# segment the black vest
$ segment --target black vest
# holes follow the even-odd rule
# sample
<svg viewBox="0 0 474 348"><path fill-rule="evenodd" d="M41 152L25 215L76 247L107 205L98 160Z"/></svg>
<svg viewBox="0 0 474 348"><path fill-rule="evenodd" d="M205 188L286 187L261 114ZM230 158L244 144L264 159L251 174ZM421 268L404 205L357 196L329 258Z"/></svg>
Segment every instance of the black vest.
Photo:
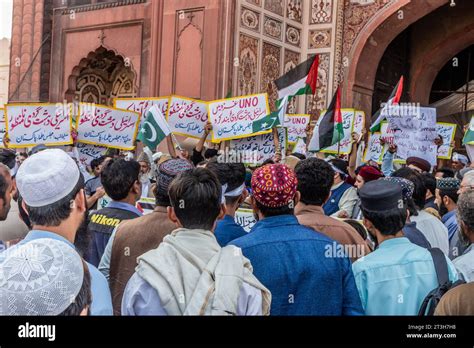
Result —
<svg viewBox="0 0 474 348"><path fill-rule="evenodd" d="M115 208L109 208L107 207L102 209L90 212L90 219L88 227L89 231L94 232L104 233L108 235L111 235L114 229L118 226L121 221L126 220L137 218L139 216L135 213L128 210L119 209Z"/></svg>

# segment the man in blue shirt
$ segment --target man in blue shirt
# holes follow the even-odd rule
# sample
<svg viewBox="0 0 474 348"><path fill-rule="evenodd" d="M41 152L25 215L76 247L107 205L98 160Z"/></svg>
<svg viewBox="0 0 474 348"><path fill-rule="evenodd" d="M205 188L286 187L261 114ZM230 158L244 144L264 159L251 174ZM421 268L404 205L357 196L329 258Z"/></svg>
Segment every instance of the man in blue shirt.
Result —
<svg viewBox="0 0 474 348"><path fill-rule="evenodd" d="M448 237L450 242L458 230L459 229L456 216L456 212L458 196L458 191L460 187L460 180L456 178L441 178L437 180L436 199L437 203L438 202L440 214L442 215L442 221L448 230Z"/></svg>
<svg viewBox="0 0 474 348"><path fill-rule="evenodd" d="M61 241L73 248L78 228L82 224L86 210L86 200L83 188L84 180L74 160L62 150L56 149L50 149L37 153L24 161L16 176L18 190L23 198L23 207L27 211L33 227L27 235L19 245L38 239L48 238ZM94 266L87 264L91 277L92 300L91 315L112 315L112 305L110 293L106 279ZM0 263L4 259L5 255L0 254Z"/></svg>
<svg viewBox="0 0 474 348"><path fill-rule="evenodd" d="M108 196L113 200L104 208L90 213L88 231L91 237L90 247L87 254L87 260L95 266L98 266L108 242L113 232L122 221L136 218L143 215L135 206L136 202L140 199L142 187L139 180L140 168L139 163L133 160L127 161L120 159L115 159L108 162L103 169L101 175L102 184Z"/></svg>
<svg viewBox="0 0 474 348"><path fill-rule="evenodd" d="M402 188L398 183L382 180L378 180L366 184L359 192L361 200L361 208L364 218L364 224L376 243L377 247L375 251L353 263L354 275L364 310L367 315L416 315L424 299L430 291L438 287L438 281L431 254L428 250L412 243L405 237L402 230L405 224L408 212L407 207L402 197ZM458 278L456 270L452 263L446 258L450 280L454 281Z"/></svg>
<svg viewBox="0 0 474 348"><path fill-rule="evenodd" d="M245 184L245 177L246 173L245 166L241 163L221 163L214 157L205 167L217 176L223 188L223 195L225 199L226 214L223 219L218 221L214 234L220 246L223 247L232 241L247 234L243 228L235 222L235 215L236 211L246 198L248 194Z"/></svg>
<svg viewBox="0 0 474 348"><path fill-rule="evenodd" d="M254 213L259 220L248 234L230 243L241 248L244 255L251 260L255 276L272 292L271 315L359 315L363 313L351 269L351 262L347 256L333 251L334 246L340 246L337 242L310 228L300 225L294 214L294 209L300 198L300 194L297 190L297 179L294 171L281 164L270 164L257 169L252 176L252 204Z"/></svg>

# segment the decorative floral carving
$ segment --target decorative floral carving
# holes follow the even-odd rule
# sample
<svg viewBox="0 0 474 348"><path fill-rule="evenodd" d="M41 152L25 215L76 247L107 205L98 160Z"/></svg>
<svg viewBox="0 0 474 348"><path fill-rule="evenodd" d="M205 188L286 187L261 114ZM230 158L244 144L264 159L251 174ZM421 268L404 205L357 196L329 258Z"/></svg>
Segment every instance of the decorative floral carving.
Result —
<svg viewBox="0 0 474 348"><path fill-rule="evenodd" d="M260 28L260 14L257 12L244 7L242 7L241 10L241 14L240 18L241 26L248 29L258 32L259 32Z"/></svg>
<svg viewBox="0 0 474 348"><path fill-rule="evenodd" d="M237 95L245 95L252 94L257 92L257 77L258 55L258 39L242 34L240 34L239 41L239 56L238 81L238 86Z"/></svg>
<svg viewBox="0 0 474 348"><path fill-rule="evenodd" d="M287 18L301 23L302 22L303 2L302 0L290 0L288 1L287 10Z"/></svg>
<svg viewBox="0 0 474 348"><path fill-rule="evenodd" d="M294 68L300 63L300 53L295 52L285 49L284 57L284 61L283 72L285 73ZM293 113L297 113L297 106L296 99L298 98L292 98L289 102L287 112L293 114Z"/></svg>
<svg viewBox="0 0 474 348"><path fill-rule="evenodd" d="M312 49L322 48L326 48L331 46L331 29L323 29L321 30L310 30L309 33L309 48Z"/></svg>
<svg viewBox="0 0 474 348"><path fill-rule="evenodd" d="M265 0L265 4L264 7L265 9L274 13L280 16L283 16L284 14L284 6L283 1L285 0Z"/></svg>
<svg viewBox="0 0 474 348"><path fill-rule="evenodd" d="M286 42L293 45L300 47L301 45L301 30L295 27L293 27L289 25L287 25L286 34Z"/></svg>
<svg viewBox="0 0 474 348"><path fill-rule="evenodd" d="M307 96L307 113L314 115L319 115L320 112L327 107L328 91L329 83L330 79L329 75L330 59L330 53L320 53L319 56L318 81L315 96Z"/></svg>
<svg viewBox="0 0 474 348"><path fill-rule="evenodd" d="M276 101L278 97L277 93L277 89L273 82L276 78L280 77L280 74L281 48L270 43L264 42L263 44L262 55L261 74L262 72L261 81L261 91L269 93L269 100L270 108L274 110Z"/></svg>
<svg viewBox="0 0 474 348"><path fill-rule="evenodd" d="M282 40L282 22L281 22L270 17L265 16L264 19L264 34L275 39Z"/></svg>
<svg viewBox="0 0 474 348"><path fill-rule="evenodd" d="M333 0L312 0L312 4L310 22L312 24L332 23L332 14Z"/></svg>

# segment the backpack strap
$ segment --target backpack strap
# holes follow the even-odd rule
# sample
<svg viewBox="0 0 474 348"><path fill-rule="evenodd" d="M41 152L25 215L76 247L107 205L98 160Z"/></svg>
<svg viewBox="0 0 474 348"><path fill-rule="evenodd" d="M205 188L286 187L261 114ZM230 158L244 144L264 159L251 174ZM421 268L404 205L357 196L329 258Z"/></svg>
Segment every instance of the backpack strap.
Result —
<svg viewBox="0 0 474 348"><path fill-rule="evenodd" d="M427 250L430 252L430 253L433 259L434 265L438 280L439 286L446 284L449 280L448 266L447 263L444 253L438 248L431 248Z"/></svg>

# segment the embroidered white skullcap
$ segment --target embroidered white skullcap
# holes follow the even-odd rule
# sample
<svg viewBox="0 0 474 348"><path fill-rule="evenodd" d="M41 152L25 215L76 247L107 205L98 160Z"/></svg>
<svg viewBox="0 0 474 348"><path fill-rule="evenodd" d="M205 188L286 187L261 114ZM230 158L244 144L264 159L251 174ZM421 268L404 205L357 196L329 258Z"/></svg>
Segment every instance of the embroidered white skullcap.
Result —
<svg viewBox="0 0 474 348"><path fill-rule="evenodd" d="M78 253L70 246L64 242L48 238L34 240L11 248L3 252L2 257L3 261L0 265L0 315L4 316L19 315L32 315L36 316L51 315L59 315L74 302L82 286L84 274L84 268L82 260Z"/></svg>
<svg viewBox="0 0 474 348"><path fill-rule="evenodd" d="M17 187L26 204L31 207L43 207L59 201L70 193L76 185L80 176L80 172L76 163L67 153L59 149L49 149L40 152L26 159L20 167L16 176Z"/></svg>
<svg viewBox="0 0 474 348"><path fill-rule="evenodd" d="M468 164L469 160L466 156L455 152L453 152L452 159L454 161L460 162L466 165Z"/></svg>

